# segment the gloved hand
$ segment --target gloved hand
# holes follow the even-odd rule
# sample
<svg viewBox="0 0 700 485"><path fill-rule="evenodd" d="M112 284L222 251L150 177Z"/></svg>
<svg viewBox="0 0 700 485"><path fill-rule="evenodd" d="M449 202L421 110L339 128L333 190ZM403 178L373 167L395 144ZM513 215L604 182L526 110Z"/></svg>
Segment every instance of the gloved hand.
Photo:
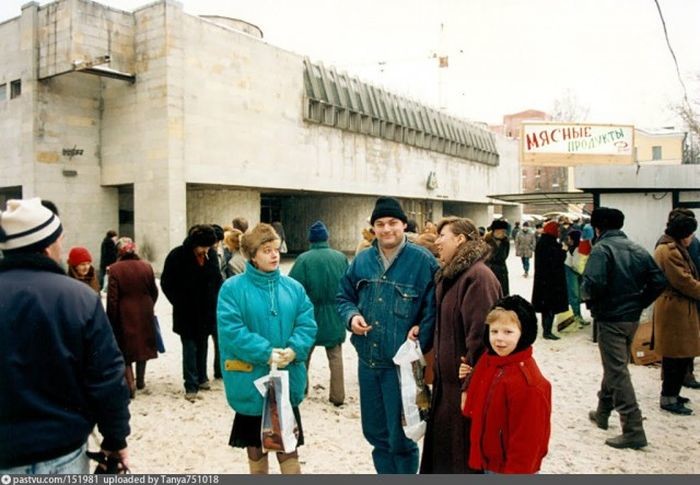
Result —
<svg viewBox="0 0 700 485"><path fill-rule="evenodd" d="M283 351L283 349L277 348L273 348L270 357L268 361L268 365L276 364L279 368L280 366L281 354Z"/></svg>
<svg viewBox="0 0 700 485"><path fill-rule="evenodd" d="M295 360L296 355L295 351L288 347L287 348L280 350L279 354L278 367L283 368L285 367Z"/></svg>

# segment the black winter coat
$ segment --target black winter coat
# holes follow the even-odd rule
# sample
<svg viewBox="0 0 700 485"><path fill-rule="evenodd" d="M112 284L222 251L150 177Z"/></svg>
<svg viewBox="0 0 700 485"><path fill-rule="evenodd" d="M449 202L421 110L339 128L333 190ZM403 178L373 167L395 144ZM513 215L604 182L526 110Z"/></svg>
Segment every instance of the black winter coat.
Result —
<svg viewBox="0 0 700 485"><path fill-rule="evenodd" d="M67 277L56 262L43 255L6 255L0 265L0 469L30 464L62 456L82 446L96 424L104 438L102 448L114 451L124 448L129 431L129 394L124 377L124 362L98 295L84 283Z"/></svg>
<svg viewBox="0 0 700 485"><path fill-rule="evenodd" d="M642 311L658 297L667 285L667 281L663 273L650 254L640 245L629 240L621 230L610 230L603 233L594 245L586 265L581 286L581 300L588 302L592 316L598 320L612 322L631 322L638 321Z"/></svg>
<svg viewBox="0 0 700 485"><path fill-rule="evenodd" d="M566 252L557 241L556 237L543 233L536 245L535 249L533 294L531 302L536 312L544 313L549 312L559 313L568 310L567 286L565 274L565 266Z"/></svg>
<svg viewBox="0 0 700 485"><path fill-rule="evenodd" d="M491 248L491 255L486 262L486 264L496 276L501 285L503 296L509 296L509 278L507 266L507 259L509 255L510 247L510 243L507 237L498 241L493 237L492 233L488 233L484 238Z"/></svg>
<svg viewBox="0 0 700 485"><path fill-rule="evenodd" d="M182 337L191 339L212 334L216 328L216 312L218 293L223 281L218 264L218 258L215 250L210 249L204 265L199 267L194 251L194 247L187 237L182 245L171 250L166 259L161 277L161 288L173 307L173 331Z"/></svg>
<svg viewBox="0 0 700 485"><path fill-rule="evenodd" d="M106 268L115 262L116 262L118 254L116 244L111 237L105 237L101 244L101 253L100 264L99 271L100 269L99 278L100 286L102 286L102 282L106 273Z"/></svg>

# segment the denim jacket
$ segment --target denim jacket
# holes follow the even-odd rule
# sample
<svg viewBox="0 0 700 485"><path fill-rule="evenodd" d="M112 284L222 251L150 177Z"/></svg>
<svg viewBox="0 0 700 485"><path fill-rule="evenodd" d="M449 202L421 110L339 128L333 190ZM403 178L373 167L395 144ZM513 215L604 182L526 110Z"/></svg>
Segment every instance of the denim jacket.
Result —
<svg viewBox="0 0 700 485"><path fill-rule="evenodd" d="M411 326L420 325L419 339L423 352L427 352L432 346L435 321L435 292L434 275L438 267L436 259L423 247L407 242L386 271L384 268L376 240L370 248L358 254L341 280L338 294L336 299L338 312L348 328L353 315L361 314L372 328L365 337L353 334L350 339L358 354L358 358L367 365L378 368L395 367L392 359L398 349L406 339Z"/></svg>

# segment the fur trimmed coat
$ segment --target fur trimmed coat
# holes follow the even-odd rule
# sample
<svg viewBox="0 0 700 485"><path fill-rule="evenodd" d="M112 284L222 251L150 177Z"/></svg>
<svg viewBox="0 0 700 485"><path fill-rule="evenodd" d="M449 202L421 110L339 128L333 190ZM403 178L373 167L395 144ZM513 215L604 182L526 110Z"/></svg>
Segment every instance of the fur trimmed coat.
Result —
<svg viewBox="0 0 700 485"><path fill-rule="evenodd" d="M698 313L698 300L700 300L700 282L698 278L698 271L685 248L679 247L677 242L669 236L663 236L659 242L654 253L654 258L668 280L669 284L657 299L654 306L652 348L659 354L665 357L680 358L686 358L700 355L700 317Z"/></svg>
<svg viewBox="0 0 700 485"><path fill-rule="evenodd" d="M436 320L434 344L435 355L433 392L430 417L425 437L420 473L468 473L467 460L469 453L469 424L460 411L461 393L467 383L458 379L460 360L463 356L470 366L474 367L485 349L483 337L486 316L493 305L503 295L500 283L485 261L490 253L490 246L483 240L463 242L452 260L436 273Z"/></svg>

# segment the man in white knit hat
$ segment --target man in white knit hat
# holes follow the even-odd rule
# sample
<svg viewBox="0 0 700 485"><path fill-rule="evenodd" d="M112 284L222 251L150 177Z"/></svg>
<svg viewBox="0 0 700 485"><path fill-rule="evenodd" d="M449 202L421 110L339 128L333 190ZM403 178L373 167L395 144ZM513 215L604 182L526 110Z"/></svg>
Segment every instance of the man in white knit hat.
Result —
<svg viewBox="0 0 700 485"><path fill-rule="evenodd" d="M128 391L124 377L125 365L98 295L87 286L66 276L60 266L62 247L62 225L57 215L42 205L40 198L7 201L6 211L0 212L0 249L5 256L0 262L0 397L0 474L24 474L87 473L89 465L85 454L87 438L96 423L104 439L101 446L105 458L110 458L124 468L128 463L126 441L129 431Z"/></svg>

